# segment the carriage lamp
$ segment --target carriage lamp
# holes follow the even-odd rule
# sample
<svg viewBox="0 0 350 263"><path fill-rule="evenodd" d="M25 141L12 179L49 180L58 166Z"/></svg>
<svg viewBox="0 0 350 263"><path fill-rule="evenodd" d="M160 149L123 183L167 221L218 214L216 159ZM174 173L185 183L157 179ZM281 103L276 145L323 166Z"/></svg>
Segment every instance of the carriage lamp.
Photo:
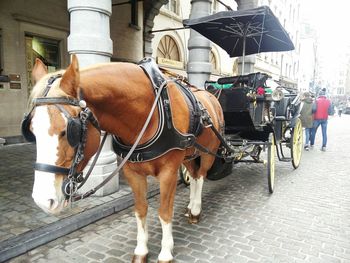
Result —
<svg viewBox="0 0 350 263"><path fill-rule="evenodd" d="M284 94L281 88L277 87L279 88L277 88L273 91L271 96L273 101L279 101L283 99L284 98Z"/></svg>

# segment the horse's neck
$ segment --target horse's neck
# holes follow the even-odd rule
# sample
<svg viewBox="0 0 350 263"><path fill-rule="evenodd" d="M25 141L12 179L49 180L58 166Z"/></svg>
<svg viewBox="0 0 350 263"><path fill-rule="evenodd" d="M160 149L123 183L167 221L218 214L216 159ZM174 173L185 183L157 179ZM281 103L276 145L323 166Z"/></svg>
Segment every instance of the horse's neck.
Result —
<svg viewBox="0 0 350 263"><path fill-rule="evenodd" d="M124 142L129 143L133 142L137 136L145 121L149 112L154 99L154 93L149 81L145 74L137 65L125 63L111 63L97 68L84 71L81 72L81 85L86 102L96 116L100 124L101 129L116 135L121 138ZM146 138L148 133L152 133L153 129L147 129ZM156 122L156 118L152 118L151 125Z"/></svg>

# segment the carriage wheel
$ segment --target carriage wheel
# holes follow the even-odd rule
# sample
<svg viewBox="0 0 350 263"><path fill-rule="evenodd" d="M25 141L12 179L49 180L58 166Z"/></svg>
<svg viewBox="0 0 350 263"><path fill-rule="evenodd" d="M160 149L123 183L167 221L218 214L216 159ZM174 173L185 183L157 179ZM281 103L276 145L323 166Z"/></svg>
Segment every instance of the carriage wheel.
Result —
<svg viewBox="0 0 350 263"><path fill-rule="evenodd" d="M273 133L271 133L269 134L269 138L268 140L270 144L268 146L267 159L267 172L268 184L269 192L272 194L274 190L275 178L275 156L276 148L275 141Z"/></svg>
<svg viewBox="0 0 350 263"><path fill-rule="evenodd" d="M291 136L291 152L292 164L295 169L297 169L300 163L302 153L303 139L303 133L301 120L298 118L295 125L292 129Z"/></svg>
<svg viewBox="0 0 350 263"><path fill-rule="evenodd" d="M181 165L179 171L180 178L183 183L187 186L191 185L190 184L190 176L191 176L189 172L185 166L183 165Z"/></svg>

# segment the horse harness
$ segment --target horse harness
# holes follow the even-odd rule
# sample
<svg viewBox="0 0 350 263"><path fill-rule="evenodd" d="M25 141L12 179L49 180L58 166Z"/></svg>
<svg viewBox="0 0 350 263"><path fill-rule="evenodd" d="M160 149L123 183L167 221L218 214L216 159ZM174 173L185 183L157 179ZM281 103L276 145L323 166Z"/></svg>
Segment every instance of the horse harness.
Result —
<svg viewBox="0 0 350 263"><path fill-rule="evenodd" d="M67 175L67 178L62 185L62 191L65 195L67 199L78 189L78 184L86 181L81 171L79 174L77 171L77 167L84 158L84 151L87 139L87 126L89 122L101 133L99 124L92 112L86 105L85 101L81 99L76 99L69 97L47 97L47 95L55 81L63 76L60 73L49 78L45 89L41 97L33 99L33 105L30 111L25 115L21 125L22 134L27 141L31 142L35 142L36 140L35 136L30 129L30 125L33 111L37 106L48 105L54 105L58 110L64 114L67 119L66 134L69 145L75 149L75 155L71 167L69 168L53 165L41 163L35 163L34 168L36 170L51 173L55 173ZM72 116L62 105L69 105L79 107L81 110L78 116Z"/></svg>
<svg viewBox="0 0 350 263"><path fill-rule="evenodd" d="M154 89L155 94L160 93L160 98L157 103L159 115L159 122L157 130L154 136L147 142L136 147L129 159L130 162L143 162L152 160L158 158L173 149L185 149L195 145L196 137L202 132L204 125L203 120L210 118L208 114L204 108L196 98L189 88L185 86L179 81L174 80L174 82L184 97L190 113L190 125L188 133L184 134L178 131L174 125L172 119L172 115L170 101L167 88L166 86L160 91L160 88L166 81L154 60L150 58L146 58L139 62L139 65L144 71L150 80ZM119 137L113 135L113 148L117 155L123 158L127 155L131 148L131 146L123 144Z"/></svg>

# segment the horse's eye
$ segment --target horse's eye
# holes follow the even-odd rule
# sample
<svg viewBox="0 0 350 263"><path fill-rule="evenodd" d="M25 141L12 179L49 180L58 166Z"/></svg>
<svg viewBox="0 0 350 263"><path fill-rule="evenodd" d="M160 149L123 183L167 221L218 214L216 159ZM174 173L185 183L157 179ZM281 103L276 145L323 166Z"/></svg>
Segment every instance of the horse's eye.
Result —
<svg viewBox="0 0 350 263"><path fill-rule="evenodd" d="M66 135L66 131L65 130L60 133L60 137L64 137Z"/></svg>

